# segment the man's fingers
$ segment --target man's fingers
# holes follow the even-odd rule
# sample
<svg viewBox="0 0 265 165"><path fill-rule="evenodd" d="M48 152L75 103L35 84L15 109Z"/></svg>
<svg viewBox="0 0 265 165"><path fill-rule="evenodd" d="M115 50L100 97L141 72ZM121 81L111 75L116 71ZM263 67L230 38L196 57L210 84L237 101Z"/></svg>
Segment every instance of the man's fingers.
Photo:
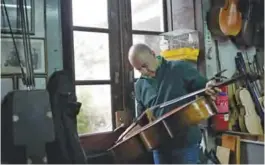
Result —
<svg viewBox="0 0 265 165"><path fill-rule="evenodd" d="M211 100L215 101L216 99L216 93L212 94L214 93L210 92L208 91L210 90L204 92L209 96L210 96Z"/></svg>
<svg viewBox="0 0 265 165"><path fill-rule="evenodd" d="M215 85L215 81L211 80L212 81L208 81L206 85L206 87L211 87Z"/></svg>
<svg viewBox="0 0 265 165"><path fill-rule="evenodd" d="M213 101L216 101L216 95L221 92L223 91L221 89L217 87L213 87L215 83L214 81L209 81L206 86L207 88L205 92L209 97L210 95L210 99Z"/></svg>
<svg viewBox="0 0 265 165"><path fill-rule="evenodd" d="M215 96L211 96L211 98L214 102L216 99L216 97Z"/></svg>
<svg viewBox="0 0 265 165"><path fill-rule="evenodd" d="M211 89L209 89L209 92L213 94L216 94L215 90Z"/></svg>
<svg viewBox="0 0 265 165"><path fill-rule="evenodd" d="M218 93L222 92L222 90L218 88L212 88L214 89L208 88L206 91L207 94L211 94L214 95Z"/></svg>
<svg viewBox="0 0 265 165"><path fill-rule="evenodd" d="M206 90L206 94L211 95L212 95L216 94L215 90L209 88Z"/></svg>
<svg viewBox="0 0 265 165"><path fill-rule="evenodd" d="M215 84L216 84L215 81L211 80L212 81L209 81L206 85L207 88L211 88L216 92L213 93L218 93L223 91L219 88L217 87L212 88ZM212 92L211 91L211 93L212 93Z"/></svg>
<svg viewBox="0 0 265 165"><path fill-rule="evenodd" d="M220 92L221 92L223 91L219 88L215 87L214 90L219 93Z"/></svg>
<svg viewBox="0 0 265 165"><path fill-rule="evenodd" d="M207 95L211 95L210 94L207 89L205 92Z"/></svg>
<svg viewBox="0 0 265 165"><path fill-rule="evenodd" d="M210 95L211 100L216 101L216 95L221 92L223 91L221 89L217 87L212 87L215 85L215 81L209 81L206 86L207 88L205 92L209 97Z"/></svg>

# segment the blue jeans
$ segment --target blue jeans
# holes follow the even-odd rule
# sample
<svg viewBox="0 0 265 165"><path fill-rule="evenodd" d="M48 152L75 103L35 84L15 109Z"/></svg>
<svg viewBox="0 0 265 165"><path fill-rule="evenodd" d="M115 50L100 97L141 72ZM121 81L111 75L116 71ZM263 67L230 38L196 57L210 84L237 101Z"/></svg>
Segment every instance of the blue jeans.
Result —
<svg viewBox="0 0 265 165"><path fill-rule="evenodd" d="M160 148L156 150L153 151L153 156L155 165L156 164L195 164L199 163L199 162L200 144L195 144L194 145L184 148L164 148Z"/></svg>

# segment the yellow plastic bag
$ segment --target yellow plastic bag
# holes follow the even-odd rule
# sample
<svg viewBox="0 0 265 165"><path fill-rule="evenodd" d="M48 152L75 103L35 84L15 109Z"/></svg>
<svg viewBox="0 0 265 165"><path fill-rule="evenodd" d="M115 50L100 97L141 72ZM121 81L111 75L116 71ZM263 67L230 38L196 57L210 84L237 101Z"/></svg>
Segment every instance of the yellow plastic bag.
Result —
<svg viewBox="0 0 265 165"><path fill-rule="evenodd" d="M180 48L176 49L163 51L161 53L161 57L162 55L165 59L170 60L186 60L197 61L197 60L199 53L199 49L195 48Z"/></svg>

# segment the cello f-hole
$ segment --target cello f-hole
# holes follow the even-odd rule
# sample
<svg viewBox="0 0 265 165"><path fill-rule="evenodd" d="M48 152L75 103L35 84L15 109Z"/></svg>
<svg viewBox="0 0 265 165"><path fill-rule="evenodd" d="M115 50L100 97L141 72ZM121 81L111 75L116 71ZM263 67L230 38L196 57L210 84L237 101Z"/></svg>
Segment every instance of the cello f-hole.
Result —
<svg viewBox="0 0 265 165"><path fill-rule="evenodd" d="M168 125L165 120L162 120L163 123L168 133L171 138L174 138L173 132L172 131Z"/></svg>

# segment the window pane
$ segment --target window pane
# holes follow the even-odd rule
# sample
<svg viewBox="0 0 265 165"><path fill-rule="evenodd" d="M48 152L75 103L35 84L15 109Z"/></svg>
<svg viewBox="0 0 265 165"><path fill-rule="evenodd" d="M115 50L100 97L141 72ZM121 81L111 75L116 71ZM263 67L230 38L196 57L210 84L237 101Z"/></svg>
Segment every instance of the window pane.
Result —
<svg viewBox="0 0 265 165"><path fill-rule="evenodd" d="M107 5L107 0L72 0L73 16L73 22L74 26L96 27L101 28L108 28L108 17L107 10L108 12Z"/></svg>
<svg viewBox="0 0 265 165"><path fill-rule="evenodd" d="M112 125L111 104L111 98L110 85L90 85L86 86L76 86L76 93L78 101L82 103L81 109L79 114L78 115L77 119L78 131L79 134L90 133L96 133L100 132L111 131L112 129Z"/></svg>
<svg viewBox="0 0 265 165"><path fill-rule="evenodd" d="M132 24L133 30L139 30L158 31L164 31L163 9L163 5L162 0L131 0L132 20Z"/></svg>
<svg viewBox="0 0 265 165"><path fill-rule="evenodd" d="M109 53L109 49L108 34L104 33L84 32L82 32L74 31L74 41L75 63L75 76L76 80L109 80L110 78Z"/></svg>
<svg viewBox="0 0 265 165"><path fill-rule="evenodd" d="M142 43L143 43L149 46L156 54L157 55L161 54L160 53L160 36L152 35L133 35L133 44Z"/></svg>

